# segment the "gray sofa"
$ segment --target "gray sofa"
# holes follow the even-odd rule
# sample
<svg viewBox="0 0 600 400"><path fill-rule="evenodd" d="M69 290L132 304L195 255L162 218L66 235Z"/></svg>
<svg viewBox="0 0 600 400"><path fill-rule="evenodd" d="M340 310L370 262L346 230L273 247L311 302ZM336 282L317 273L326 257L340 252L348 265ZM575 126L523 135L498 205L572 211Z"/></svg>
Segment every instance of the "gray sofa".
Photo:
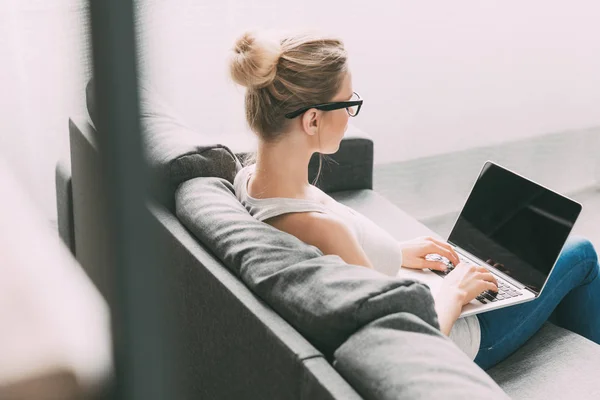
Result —
<svg viewBox="0 0 600 400"><path fill-rule="evenodd" d="M207 237L202 237L203 229L184 224L173 199L157 196L148 202L152 218L170 262L165 267L174 278L175 304L180 327L180 385L186 388L185 398L230 399L310 399L474 398L518 398L529 399L570 398L591 399L600 397L595 375L600 369L600 346L548 322L524 347L490 370L483 372L435 329L437 318L410 314L401 310L383 312L343 334L339 340L328 340L345 321L332 304L320 303L329 312L300 317L297 311L310 312L298 296L275 303L276 288L264 285L264 276L244 276L227 262L228 255ZM108 296L106 258L106 234L100 204L100 168L94 129L87 116L69 120L71 164L60 162L55 170L60 235L101 291ZM370 138L354 129L344 140L332 163L325 167L319 185L333 197L366 215L400 240L433 233L372 190L373 144ZM384 295L394 296L410 286L368 275L364 280L372 285L386 285ZM354 286L351 293L341 285L335 286L335 299L377 287ZM215 193L228 185L225 178L201 184ZM194 195L194 181L184 180L173 189L186 187L188 197ZM319 275L314 275L312 283L319 290ZM327 275L328 283L343 278ZM313 176L317 165L314 159L311 168ZM197 193L196 203L205 197ZM300 251L309 251L293 243ZM333 270L320 268L321 273Z"/></svg>

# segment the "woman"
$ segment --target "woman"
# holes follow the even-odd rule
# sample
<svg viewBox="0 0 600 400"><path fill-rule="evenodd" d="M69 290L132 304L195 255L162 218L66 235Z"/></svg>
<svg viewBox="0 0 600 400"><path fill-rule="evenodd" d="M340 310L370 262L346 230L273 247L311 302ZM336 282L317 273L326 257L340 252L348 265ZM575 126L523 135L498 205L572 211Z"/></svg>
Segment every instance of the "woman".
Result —
<svg viewBox="0 0 600 400"><path fill-rule="evenodd" d="M458 320L462 307L485 290L497 290L497 281L483 266L472 267L459 263L458 256L448 244L433 238L420 238L409 242L399 243L367 218L334 200L308 181L308 163L314 153L331 154L336 152L344 135L350 117L358 114L363 101L354 90L343 43L335 38L307 35L297 35L274 40L247 32L237 40L230 62L230 72L234 81L247 88L245 99L246 117L251 129L260 137L255 163L244 168L236 176L234 184L236 195L253 216L318 248L325 254L339 255L345 262L374 269L392 276L401 276L404 268L445 270L447 265L429 259L428 254L439 254L458 266L448 274L440 290L433 294L441 331L449 337L482 368L487 369L507 357L531 337L552 314L553 321L600 344L600 280L597 254L588 240L570 238L566 245L542 295L534 301Z"/></svg>

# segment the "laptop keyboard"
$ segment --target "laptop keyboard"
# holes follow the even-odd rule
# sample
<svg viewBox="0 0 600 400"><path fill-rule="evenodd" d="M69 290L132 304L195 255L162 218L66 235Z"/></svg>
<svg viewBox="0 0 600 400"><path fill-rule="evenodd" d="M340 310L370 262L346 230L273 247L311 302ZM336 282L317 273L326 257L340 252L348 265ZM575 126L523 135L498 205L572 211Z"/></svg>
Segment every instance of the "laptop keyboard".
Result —
<svg viewBox="0 0 600 400"><path fill-rule="evenodd" d="M500 279L496 276L498 283L498 292L487 290L481 293L481 294L475 298L480 302L484 304L501 300L517 297L523 294L520 290L507 282ZM432 254L425 257L429 260L434 261L440 261L448 266L447 271L430 270L443 278L454 269L454 265L446 258L436 254ZM460 261L470 265L475 265L474 263L459 255Z"/></svg>

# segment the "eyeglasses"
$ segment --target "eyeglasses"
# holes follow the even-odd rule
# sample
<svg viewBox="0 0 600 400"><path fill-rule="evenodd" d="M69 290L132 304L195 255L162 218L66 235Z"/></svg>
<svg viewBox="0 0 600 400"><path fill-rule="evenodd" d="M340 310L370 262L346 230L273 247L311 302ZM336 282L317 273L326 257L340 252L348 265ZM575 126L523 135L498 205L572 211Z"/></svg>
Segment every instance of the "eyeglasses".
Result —
<svg viewBox="0 0 600 400"><path fill-rule="evenodd" d="M336 102L331 102L315 105L308 106L304 107L292 112L285 114L285 118L292 119L313 108L324 111L331 111L339 109L345 108L350 116L353 117L357 116L363 103L363 99L361 99L357 92L353 92L353 96L350 101Z"/></svg>

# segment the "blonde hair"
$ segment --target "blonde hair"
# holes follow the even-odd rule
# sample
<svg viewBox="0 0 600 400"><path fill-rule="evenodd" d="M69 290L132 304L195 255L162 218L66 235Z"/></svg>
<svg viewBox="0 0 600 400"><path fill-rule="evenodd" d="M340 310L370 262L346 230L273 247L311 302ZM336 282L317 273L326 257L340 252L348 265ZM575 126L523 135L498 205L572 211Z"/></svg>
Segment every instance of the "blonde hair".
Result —
<svg viewBox="0 0 600 400"><path fill-rule="evenodd" d="M276 140L286 128L289 121L284 115L305 106L328 102L338 93L347 70L347 54L342 41L336 38L307 33L291 35L281 38L270 37L252 32L246 32L236 41L230 61L230 73L233 80L246 88L245 103L246 118L250 128L266 141Z"/></svg>

